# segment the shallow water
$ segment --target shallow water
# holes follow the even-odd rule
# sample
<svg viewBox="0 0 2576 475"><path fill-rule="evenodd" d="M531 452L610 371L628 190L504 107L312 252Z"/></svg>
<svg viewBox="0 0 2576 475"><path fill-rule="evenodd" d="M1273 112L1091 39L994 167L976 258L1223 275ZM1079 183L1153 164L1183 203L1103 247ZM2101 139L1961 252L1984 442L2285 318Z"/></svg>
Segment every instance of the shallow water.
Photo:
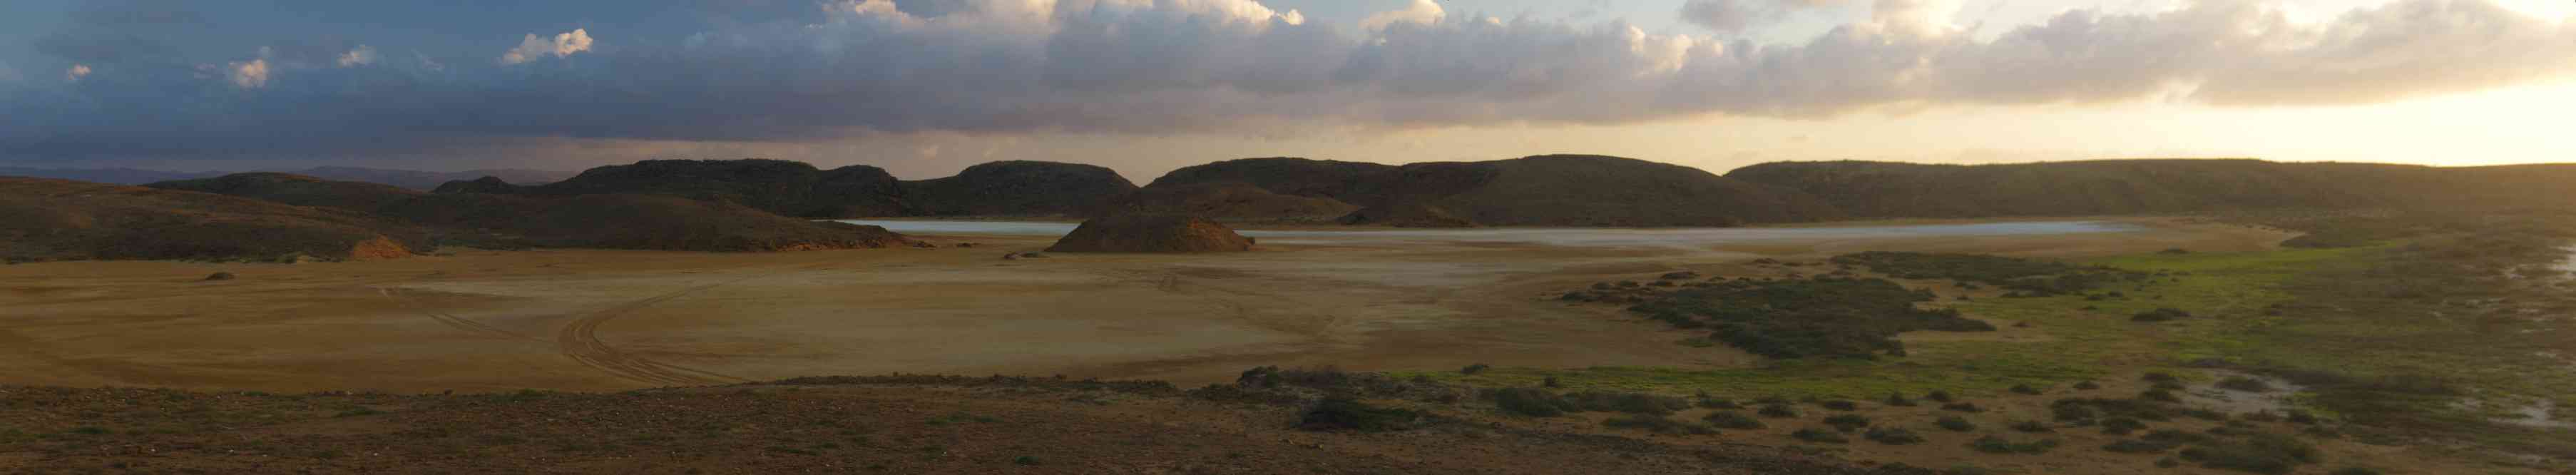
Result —
<svg viewBox="0 0 2576 475"><path fill-rule="evenodd" d="M2023 222L1881 226L1841 226L1778 228L1492 228L1448 229L1260 230L1244 230L1239 233L1271 243L1296 244L1412 241L1526 243L1566 246L1612 247L1694 245L1737 242L1891 238L1998 236L2135 232L2145 229L2131 224L2102 221L2039 221ZM882 226L898 233L933 235L958 234L1062 236L1074 229L1077 224L1055 222L897 220L839 220L847 223Z"/></svg>

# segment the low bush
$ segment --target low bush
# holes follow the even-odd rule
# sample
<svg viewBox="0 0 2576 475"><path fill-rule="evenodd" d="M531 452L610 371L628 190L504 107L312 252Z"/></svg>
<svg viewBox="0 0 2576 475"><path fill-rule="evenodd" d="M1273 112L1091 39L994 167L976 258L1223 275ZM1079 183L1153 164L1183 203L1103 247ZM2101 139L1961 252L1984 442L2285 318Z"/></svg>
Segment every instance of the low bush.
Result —
<svg viewBox="0 0 2576 475"><path fill-rule="evenodd" d="M1736 411L1717 411L1704 416L1703 420L1710 425L1718 428L1746 430L1765 428L1765 424L1753 417Z"/></svg>
<svg viewBox="0 0 2576 475"><path fill-rule="evenodd" d="M2176 445L2168 443L2131 439L2122 439L2106 445L2101 448L2109 452L2134 454L2159 453L2171 450Z"/></svg>
<svg viewBox="0 0 2576 475"><path fill-rule="evenodd" d="M2053 432L2053 428L2045 423L2037 421L2021 421L2013 424L2008 427L2014 430L2022 432L2037 433Z"/></svg>
<svg viewBox="0 0 2576 475"><path fill-rule="evenodd" d="M2148 428L2143 422L2133 418L2123 417L2114 417L2101 420L2100 425L2104 433L2114 435L2124 435Z"/></svg>
<svg viewBox="0 0 2576 475"><path fill-rule="evenodd" d="M1976 430L1976 426L1964 418L1957 416L1943 416L1935 420L1936 426L1948 430L1959 432L1968 432Z"/></svg>
<svg viewBox="0 0 2576 475"><path fill-rule="evenodd" d="M2179 454L2183 460L2197 463L2206 468L2269 474L2283 474L2292 472L2300 466L2320 462L2322 456L2313 445L2290 436L2258 433L2233 441L2210 441L2185 449Z"/></svg>
<svg viewBox="0 0 2576 475"><path fill-rule="evenodd" d="M2027 384L2018 384L2008 389L2013 393L2029 395L2037 395L2043 392L2039 389Z"/></svg>
<svg viewBox="0 0 2576 475"><path fill-rule="evenodd" d="M1978 452L2000 454L2040 454L2048 452L2059 445L2059 441L2052 439L2045 439L2028 442L2015 442L1996 436L1984 436L1967 445Z"/></svg>
<svg viewBox="0 0 2576 475"><path fill-rule="evenodd" d="M1897 333L1921 330L1950 331L1993 331L1993 325L1963 317L1956 310L1920 308L1915 304L1933 299L1932 293L1910 290L1884 279L1829 278L1758 281L1739 280L1686 289L1630 307L1630 311L1682 328L1713 328L1710 338L1767 358L1790 359L1813 357L1873 359L1882 355L1903 356L1903 345L1893 338Z"/></svg>
<svg viewBox="0 0 2576 475"><path fill-rule="evenodd" d="M1639 414L1630 414L1605 420L1602 424L1607 427L1644 429L1659 434L1674 434L1703 435L1716 434L1717 431L1701 424L1675 420L1661 415Z"/></svg>
<svg viewBox="0 0 2576 475"><path fill-rule="evenodd" d="M1854 411L1858 409L1858 406L1855 402L1846 400L1828 400L1818 403L1820 406L1830 410L1841 411Z"/></svg>
<svg viewBox="0 0 2576 475"><path fill-rule="evenodd" d="M1367 432L1391 431L1412 428L1426 418L1425 414L1417 411L1403 409L1374 407L1353 399L1335 397L1325 399L1304 414L1297 427L1304 430L1321 431L1348 430Z"/></svg>
<svg viewBox="0 0 2576 475"><path fill-rule="evenodd" d="M1535 417L1554 417L1569 412L1580 411L1580 407L1551 392L1534 388L1502 388L1486 391L1484 395L1487 399L1493 400L1499 408L1509 413Z"/></svg>
<svg viewBox="0 0 2576 475"><path fill-rule="evenodd" d="M1954 398L1951 394L1944 390L1934 390L1929 392L1925 395L1925 399L1945 403L1953 402Z"/></svg>
<svg viewBox="0 0 2576 475"><path fill-rule="evenodd" d="M1863 434L1864 439L1887 445L1908 445L1925 442L1925 438L1909 430L1898 428L1873 427Z"/></svg>
<svg viewBox="0 0 2576 475"><path fill-rule="evenodd" d="M1480 373L1490 368L1490 365L1480 363L1472 364L1461 369L1461 374L1472 375Z"/></svg>
<svg viewBox="0 0 2576 475"><path fill-rule="evenodd" d="M1774 418L1790 418L1799 417L1795 409L1785 404L1779 404L1776 403L1763 405L1757 412L1760 416Z"/></svg>
<svg viewBox="0 0 2576 475"><path fill-rule="evenodd" d="M1825 418L1821 421L1841 432L1850 433L1869 426L1872 422L1868 417L1850 414L1843 414Z"/></svg>
<svg viewBox="0 0 2576 475"><path fill-rule="evenodd" d="M2256 393L2269 392L2274 389L2270 384L2260 379L2241 376L2236 376L2223 379L2214 385L2218 388Z"/></svg>
<svg viewBox="0 0 2576 475"><path fill-rule="evenodd" d="M1564 395L1565 399L1580 407L1583 411L1606 412L1615 412L1631 414L1667 415L1691 407L1690 403L1682 398L1642 393L1622 392L1584 391Z"/></svg>
<svg viewBox="0 0 2576 475"><path fill-rule="evenodd" d="M2136 314L2131 317L2132 322L2162 322L2189 318L2191 314L2185 311L2168 307L2161 307L2156 309Z"/></svg>
<svg viewBox="0 0 2576 475"><path fill-rule="evenodd" d="M1791 437L1802 441L1820 443L1833 443L1837 444L1848 443L1848 439L1842 435L1833 431L1823 430L1812 428L1804 428L1791 433Z"/></svg>
<svg viewBox="0 0 2576 475"><path fill-rule="evenodd" d="M1956 402L1942 405L1940 409L1960 412L1977 413L1984 412L1984 409L1973 403L1965 402Z"/></svg>
<svg viewBox="0 0 2576 475"><path fill-rule="evenodd" d="M2091 380L2087 380L2076 383L2072 388L2079 390L2092 390L2099 389L2101 386L2097 383Z"/></svg>
<svg viewBox="0 0 2576 475"><path fill-rule="evenodd" d="M1891 392L1883 402L1885 405L1895 407L1912 407L1918 405L1915 401L1906 397L1902 393L1896 392Z"/></svg>

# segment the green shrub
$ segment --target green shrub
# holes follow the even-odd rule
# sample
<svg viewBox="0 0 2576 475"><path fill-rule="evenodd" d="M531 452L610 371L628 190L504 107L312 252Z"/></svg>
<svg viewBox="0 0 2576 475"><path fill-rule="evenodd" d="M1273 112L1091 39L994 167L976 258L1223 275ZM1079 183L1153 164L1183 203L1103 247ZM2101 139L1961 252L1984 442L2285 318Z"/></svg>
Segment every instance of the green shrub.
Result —
<svg viewBox="0 0 2576 475"><path fill-rule="evenodd" d="M2140 378L2144 381L2152 383L2162 383L2166 382L2179 383L2181 379L2177 376L2163 372L2147 372Z"/></svg>
<svg viewBox="0 0 2576 475"><path fill-rule="evenodd" d="M1490 365L1481 363L1475 363L1467 366L1461 369L1460 372L1467 375L1472 375L1480 373L1490 368Z"/></svg>
<svg viewBox="0 0 2576 475"><path fill-rule="evenodd" d="M2329 472L2329 475L2380 475L2384 472L2375 469L2363 467L2348 467Z"/></svg>
<svg viewBox="0 0 2576 475"><path fill-rule="evenodd" d="M2090 406L2077 404L2053 404L2051 409L2054 420L2071 422L2091 420L2098 416L2098 412Z"/></svg>
<svg viewBox="0 0 2576 475"><path fill-rule="evenodd" d="M1717 411L1704 416L1703 420L1717 428L1747 430L1765 428L1764 424L1759 420L1740 412L1732 411Z"/></svg>
<svg viewBox="0 0 2576 475"><path fill-rule="evenodd" d="M1848 439L1836 432L1811 428L1795 430L1791 435L1795 439L1808 442L1841 444L1847 443Z"/></svg>
<svg viewBox="0 0 2576 475"><path fill-rule="evenodd" d="M1908 430L1900 428L1873 427L1863 434L1863 438L1887 445L1908 445L1925 442L1925 438Z"/></svg>
<svg viewBox="0 0 2576 475"><path fill-rule="evenodd" d="M2091 380L2087 380L2076 383L2072 388L2079 390L2092 390L2099 389L2101 386L2097 383Z"/></svg>
<svg viewBox="0 0 2576 475"><path fill-rule="evenodd" d="M1942 405L1940 409L1960 412L1977 413L1984 412L1984 409L1973 403L1965 402L1956 402Z"/></svg>
<svg viewBox="0 0 2576 475"><path fill-rule="evenodd" d="M1944 429L1959 432L1968 432L1973 431L1977 428L1974 424L1959 416L1943 416L1935 420L1936 425Z"/></svg>
<svg viewBox="0 0 2576 475"><path fill-rule="evenodd" d="M1842 414L1825 418L1821 421L1841 432L1849 433L1868 426L1872 423L1868 417L1851 414Z"/></svg>
<svg viewBox="0 0 2576 475"><path fill-rule="evenodd" d="M2154 453L2160 453L2171 449L2176 445L2168 443L2129 439L2122 439L2106 445L2101 448L2108 452L2135 454Z"/></svg>
<svg viewBox="0 0 2576 475"><path fill-rule="evenodd" d="M1901 392L1891 392L1884 401L1884 405L1895 407L1912 407L1918 405L1915 401L1906 397Z"/></svg>
<svg viewBox="0 0 2576 475"><path fill-rule="evenodd" d="M1820 406L1830 410L1843 411L1854 411L1858 409L1858 406L1855 402L1846 400L1827 400L1819 403Z"/></svg>
<svg viewBox="0 0 2576 475"><path fill-rule="evenodd" d="M1584 391L1565 395L1564 398L1585 411L1614 412L1634 414L1667 415L1692 406L1686 399L1644 393L1622 392Z"/></svg>
<svg viewBox="0 0 2576 475"><path fill-rule="evenodd" d="M1553 417L1569 412L1579 411L1580 407L1551 392L1534 388L1504 388L1486 391L1487 398L1493 400L1505 412L1527 416L1540 417Z"/></svg>
<svg viewBox="0 0 2576 475"><path fill-rule="evenodd" d="M1366 432L1401 430L1413 427L1425 418L1425 414L1412 410L1374 407L1353 399L1333 397L1325 399L1302 416L1298 429L1318 431L1351 430Z"/></svg>
<svg viewBox="0 0 2576 475"><path fill-rule="evenodd" d="M2133 418L2123 417L2114 417L2101 420L2100 424L2105 434L2118 435L2124 435L2147 428L2143 422Z"/></svg>
<svg viewBox="0 0 2576 475"><path fill-rule="evenodd" d="M2058 446L2059 442L2054 439L2045 439L2029 442L2014 442L1995 436L1984 436L1967 445L1976 451L1985 453L2006 454L2016 453L2021 454L2040 454L2048 452Z"/></svg>
<svg viewBox="0 0 2576 475"><path fill-rule="evenodd" d="M2032 433L2036 433L2053 432L2053 428L2043 422L2035 421L2021 421L2010 425L2009 428L2016 431Z"/></svg>
<svg viewBox="0 0 2576 475"><path fill-rule="evenodd" d="M1793 418L1799 415L1790 405L1773 403L1762 406L1757 412L1760 416L1775 418Z"/></svg>
<svg viewBox="0 0 2576 475"><path fill-rule="evenodd" d="M2177 403L2182 402L2180 398L2170 390L2162 389L2151 389L2141 393L2139 398L2145 400L2172 403Z"/></svg>
<svg viewBox="0 0 2576 475"><path fill-rule="evenodd" d="M2008 389L2010 391L2018 394L2033 395L2037 395L2042 393L2041 389L2025 384L2017 384Z"/></svg>
<svg viewBox="0 0 2576 475"><path fill-rule="evenodd" d="M2208 442L2188 448L2180 453L2183 460L2198 463L2205 468L2219 469L2268 474L2287 474L2300 466L2321 461L2321 456L2313 445L2289 436L2274 434L2253 434L2240 440L2229 442Z"/></svg>
<svg viewBox="0 0 2576 475"><path fill-rule="evenodd" d="M1926 393L1925 398L1932 401L1946 403L1954 401L1954 397L1945 390L1934 390Z"/></svg>
<svg viewBox="0 0 2576 475"><path fill-rule="evenodd" d="M1675 434L1708 435L1718 432L1704 425L1683 421L1677 421L1661 415L1641 414L1629 414L1605 420L1604 426L1614 428L1638 428L1661 434Z"/></svg>
<svg viewBox="0 0 2576 475"><path fill-rule="evenodd" d="M1931 300L1933 296L1881 279L1828 278L1769 281L1734 281L1683 290L1633 306L1629 310L1680 328L1712 328L1710 338L1758 355L1779 359L1816 358L1871 358L1903 355L1903 345L1892 337L1901 332L1923 330L1948 331L1993 331L1993 325L1960 316L1955 310L1919 308L1916 303Z"/></svg>
<svg viewBox="0 0 2576 475"><path fill-rule="evenodd" d="M2215 384L2216 387L2239 391L2263 393L2275 389L2268 383L2260 379L2240 376L2236 376L2223 379Z"/></svg>

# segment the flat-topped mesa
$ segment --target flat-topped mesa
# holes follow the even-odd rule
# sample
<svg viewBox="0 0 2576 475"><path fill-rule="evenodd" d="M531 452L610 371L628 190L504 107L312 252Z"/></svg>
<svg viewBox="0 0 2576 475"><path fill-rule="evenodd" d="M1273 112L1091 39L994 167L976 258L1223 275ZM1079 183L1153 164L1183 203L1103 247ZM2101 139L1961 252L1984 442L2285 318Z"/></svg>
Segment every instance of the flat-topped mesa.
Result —
<svg viewBox="0 0 2576 475"><path fill-rule="evenodd" d="M1047 250L1053 252L1173 253L1249 251L1255 242L1216 222L1196 216L1161 214L1124 214L1087 220Z"/></svg>
<svg viewBox="0 0 2576 475"><path fill-rule="evenodd" d="M1272 194L1334 200L1355 210L1337 220L1346 224L1440 227L1478 226L1627 226L1636 227L1731 226L1749 223L1807 222L1840 219L1843 215L1831 205L1795 190L1727 178L1691 167L1616 157L1581 155L1546 155L1496 161L1415 163L1401 166L1291 158L1268 158L1233 160L1183 168L1153 182L1144 193L1190 186L1251 186ZM1145 202L1134 209L1168 209L1176 206ZM1222 211L1229 208L1191 203L1186 207ZM1217 215L1216 219L1235 219L1239 216ZM1193 194L1163 193L1174 198Z"/></svg>

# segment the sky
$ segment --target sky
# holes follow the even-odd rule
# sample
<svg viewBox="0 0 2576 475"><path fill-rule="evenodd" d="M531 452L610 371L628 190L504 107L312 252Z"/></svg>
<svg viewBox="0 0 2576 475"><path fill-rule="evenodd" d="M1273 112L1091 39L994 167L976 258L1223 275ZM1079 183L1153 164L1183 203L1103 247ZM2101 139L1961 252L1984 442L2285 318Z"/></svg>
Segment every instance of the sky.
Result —
<svg viewBox="0 0 2576 475"><path fill-rule="evenodd" d="M1720 171L1764 161L1849 159L1973 163L2151 157L2223 157L2464 165L2576 161L2568 113L2576 103L2576 1L2535 0L773 0L341 1L9 0L0 15L0 166L238 170L334 165L437 170L508 167L570 170L645 159L753 157L881 166L904 178L941 177L978 162L1019 159L1107 165L1141 184L1173 168L1231 158L1285 156L1394 163L1496 159L1547 153L1612 154Z"/></svg>

